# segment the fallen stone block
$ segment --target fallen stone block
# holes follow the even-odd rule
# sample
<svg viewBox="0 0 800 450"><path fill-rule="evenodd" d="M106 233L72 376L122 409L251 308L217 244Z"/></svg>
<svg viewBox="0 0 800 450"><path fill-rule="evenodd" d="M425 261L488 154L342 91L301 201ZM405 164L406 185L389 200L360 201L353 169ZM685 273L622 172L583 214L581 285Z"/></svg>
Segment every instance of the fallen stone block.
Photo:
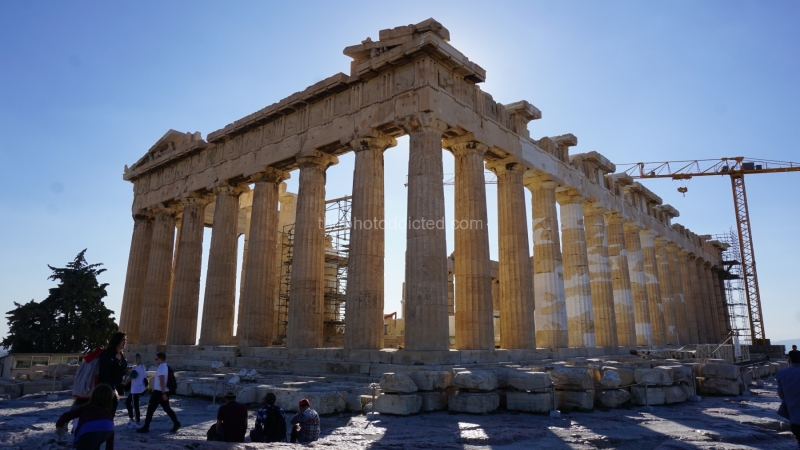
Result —
<svg viewBox="0 0 800 450"><path fill-rule="evenodd" d="M619 376L620 380L620 386L625 386L629 385L634 384L635 380L634 375L634 369L630 368L620 367L605 366L602 368L602 372L613 371Z"/></svg>
<svg viewBox="0 0 800 450"><path fill-rule="evenodd" d="M508 374L508 384L513 388L524 391L531 391L549 388L551 384L551 379L549 373L535 372L523 372L515 371Z"/></svg>
<svg viewBox="0 0 800 450"><path fill-rule="evenodd" d="M320 414L330 414L336 412L341 412L346 410L346 401L345 394L337 391L313 391L294 389L286 389L278 388L273 391L276 395L277 399L276 404L285 410L295 412L298 410L298 404L301 399L306 398L310 401L311 407Z"/></svg>
<svg viewBox="0 0 800 450"><path fill-rule="evenodd" d="M594 391L585 392L577 391L556 391L559 404L559 409L590 411L594 408Z"/></svg>
<svg viewBox="0 0 800 450"><path fill-rule="evenodd" d="M615 388L619 387L621 384L621 380L618 374L614 371L609 370L604 372L603 375L599 381L599 385L603 387L608 389Z"/></svg>
<svg viewBox="0 0 800 450"><path fill-rule="evenodd" d="M405 415L414 414L419 412L422 406L422 400L420 396L415 394L382 394L378 396L374 405L374 411L384 414Z"/></svg>
<svg viewBox="0 0 800 450"><path fill-rule="evenodd" d="M496 375L490 371L477 370L473 371L465 371L456 373L452 380L452 385L460 389L477 390L490 391L497 388L498 384Z"/></svg>
<svg viewBox="0 0 800 450"><path fill-rule="evenodd" d="M459 392L448 397L448 410L454 412L461 412L479 414L487 413L496 410L499 406L499 396L495 393L479 393Z"/></svg>
<svg viewBox="0 0 800 450"><path fill-rule="evenodd" d="M669 404L676 403L686 402L688 398L687 393L679 386L668 386L663 388L665 397L665 403Z"/></svg>
<svg viewBox="0 0 800 450"><path fill-rule="evenodd" d="M604 390L599 392L597 396L598 403L602 406L609 408L616 408L631 400L631 393L626 389L614 389L612 390Z"/></svg>
<svg viewBox="0 0 800 450"><path fill-rule="evenodd" d="M740 371L739 366L731 364L708 363L701 365L700 370L702 377L707 378L723 378L733 380L739 379Z"/></svg>
<svg viewBox="0 0 800 450"><path fill-rule="evenodd" d="M652 369L661 374L661 379L658 384L664 386L671 386L673 383L673 377L674 377L673 373L676 371L675 366L659 366Z"/></svg>
<svg viewBox="0 0 800 450"><path fill-rule="evenodd" d="M549 373L551 379L557 388L568 389L594 389L594 377L592 371L593 369L586 368L566 367L556 367Z"/></svg>
<svg viewBox="0 0 800 450"><path fill-rule="evenodd" d="M650 387L645 390L645 387L633 386L631 389L631 400L633 405L660 405L664 404L666 400L665 397L664 388L660 387Z"/></svg>
<svg viewBox="0 0 800 450"><path fill-rule="evenodd" d="M419 391L431 391L441 389L445 389L451 385L452 379L452 373L449 371L414 371L406 373L408 376L414 383Z"/></svg>
<svg viewBox="0 0 800 450"><path fill-rule="evenodd" d="M362 400L360 395L352 393L348 393L346 397L346 410L353 412L362 412L363 408Z"/></svg>
<svg viewBox="0 0 800 450"><path fill-rule="evenodd" d="M634 375L634 379L637 384L646 384L650 386L661 385L663 372L656 369L646 369L640 368L635 370Z"/></svg>
<svg viewBox="0 0 800 450"><path fill-rule="evenodd" d="M380 382L381 390L387 392L408 393L415 392L418 390L417 386L407 374L403 373L385 373L381 375Z"/></svg>
<svg viewBox="0 0 800 450"><path fill-rule="evenodd" d="M687 384L679 384L678 386L684 393L687 397L688 400L688 398L696 395L696 393L691 383Z"/></svg>
<svg viewBox="0 0 800 450"><path fill-rule="evenodd" d="M724 378L698 378L697 380L699 385L698 390L702 395L740 395L740 386L738 380L732 380Z"/></svg>
<svg viewBox="0 0 800 450"><path fill-rule="evenodd" d="M692 368L688 366L680 365L670 366L671 368L672 378L673 382L687 382L691 381L693 374Z"/></svg>
<svg viewBox="0 0 800 450"><path fill-rule="evenodd" d="M420 392L416 394L421 398L422 402L421 411L426 412L445 410L448 408L448 395L444 392Z"/></svg>
<svg viewBox="0 0 800 450"><path fill-rule="evenodd" d="M506 409L514 411L521 411L539 413L544 413L553 410L553 396L551 392L544 393L510 392L506 394Z"/></svg>

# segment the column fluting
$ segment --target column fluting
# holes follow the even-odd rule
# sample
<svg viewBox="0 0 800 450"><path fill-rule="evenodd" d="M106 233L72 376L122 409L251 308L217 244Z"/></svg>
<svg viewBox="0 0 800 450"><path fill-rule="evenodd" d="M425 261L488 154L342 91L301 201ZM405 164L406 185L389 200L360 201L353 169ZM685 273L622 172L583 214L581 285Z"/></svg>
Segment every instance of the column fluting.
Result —
<svg viewBox="0 0 800 450"><path fill-rule="evenodd" d="M170 302L170 288L172 276L174 243L175 239L175 210L167 208L158 208L154 210L155 214L144 296L141 315L140 334L140 344L166 345L167 326L169 322Z"/></svg>
<svg viewBox="0 0 800 450"><path fill-rule="evenodd" d="M702 258L698 257L695 261L697 287L696 290L699 300L698 304L699 308L702 313L702 326L704 337L704 343L708 344L716 342L713 318L709 298L708 285L705 272L705 262Z"/></svg>
<svg viewBox="0 0 800 450"><path fill-rule="evenodd" d="M645 229L640 232L644 268L644 272L646 276L646 285L651 324L653 333L653 344L662 346L667 344L664 315L664 308L662 303L654 241L657 234L653 230Z"/></svg>
<svg viewBox="0 0 800 450"><path fill-rule="evenodd" d="M618 347L617 323L615 313L614 293L606 234L605 215L606 210L595 203L589 202L583 202L583 214L585 227L586 245L593 311L596 342L597 347Z"/></svg>
<svg viewBox="0 0 800 450"><path fill-rule="evenodd" d="M610 212L605 215L608 250L614 299L615 319L617 331L617 341L619 346L632 347L637 346L637 339L631 282L629 270L627 252L625 244L625 236L622 215L617 212Z"/></svg>
<svg viewBox="0 0 800 450"><path fill-rule="evenodd" d="M130 249L120 317L120 331L126 332L130 344L139 344L142 308L144 298L150 251L152 243L153 223L153 215L147 211L133 215L134 226Z"/></svg>
<svg viewBox="0 0 800 450"><path fill-rule="evenodd" d="M681 276L682 289L684 294L686 319L687 319L688 336L690 344L701 344L701 334L699 330L699 318L696 305L697 301L695 294L694 281L695 273L694 269L695 265L694 260L695 256L684 249L678 250L679 268Z"/></svg>
<svg viewBox="0 0 800 450"><path fill-rule="evenodd" d="M654 344L647 286L647 277L644 270L644 262L640 234L642 228L633 222L626 222L624 226L626 251L628 262L636 332L636 341L638 346L650 346Z"/></svg>
<svg viewBox="0 0 800 450"><path fill-rule="evenodd" d="M669 258L667 252L667 241L662 237L658 237L654 239L656 254L657 270L663 310L664 326L665 335L667 344L676 345L680 344L679 337L677 333L677 318L675 310L674 295L672 289L672 278L669 265Z"/></svg>
<svg viewBox="0 0 800 450"><path fill-rule="evenodd" d="M688 326L689 321L686 311L686 295L683 289L682 276L680 268L679 247L674 242L667 244L667 253L669 261L670 279L672 284L673 298L675 308L676 320L676 324L678 332L678 338L681 344L688 344L692 342L691 337L691 333Z"/></svg>

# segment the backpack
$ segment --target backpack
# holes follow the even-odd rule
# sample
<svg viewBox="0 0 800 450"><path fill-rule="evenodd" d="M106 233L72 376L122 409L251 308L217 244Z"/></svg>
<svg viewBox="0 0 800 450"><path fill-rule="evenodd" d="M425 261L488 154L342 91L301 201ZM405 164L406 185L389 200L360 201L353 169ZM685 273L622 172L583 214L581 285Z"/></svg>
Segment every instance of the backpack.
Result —
<svg viewBox="0 0 800 450"><path fill-rule="evenodd" d="M169 366L168 367L168 375L167 379L166 386L170 393L175 393L177 389L177 384L176 377L175 377L173 369Z"/></svg>
<svg viewBox="0 0 800 450"><path fill-rule="evenodd" d="M265 421L263 434L266 442L282 442L286 440L286 427L285 416L281 412L281 408L274 405L270 408L268 408L267 417Z"/></svg>
<svg viewBox="0 0 800 450"><path fill-rule="evenodd" d="M99 383L99 357L105 350L101 347L98 348L86 355L76 371L73 387L73 398L80 399L89 399L92 391Z"/></svg>

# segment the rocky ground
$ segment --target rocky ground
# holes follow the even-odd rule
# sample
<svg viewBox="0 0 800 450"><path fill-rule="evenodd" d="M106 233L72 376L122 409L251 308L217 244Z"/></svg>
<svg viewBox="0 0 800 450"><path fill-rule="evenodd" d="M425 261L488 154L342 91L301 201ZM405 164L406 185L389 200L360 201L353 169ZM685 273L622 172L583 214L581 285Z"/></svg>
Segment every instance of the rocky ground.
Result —
<svg viewBox="0 0 800 450"><path fill-rule="evenodd" d="M753 389L751 395L734 397L707 397L698 403L684 403L671 406L656 406L653 413L644 413L637 407L585 413L563 413L561 418L521 413L499 412L483 415L458 414L439 412L403 417L383 415L379 420L368 421L365 415L337 414L322 417L322 439L310 446L341 449L426 448L446 449L517 448L588 449L599 448L637 449L795 449L799 447L785 424L776 414L778 403L775 384L768 381L762 389ZM161 410L157 412L149 434L143 435L126 428L127 418L122 403L117 416L116 449L158 448L162 450L231 448L237 449L280 448L294 446L290 444L225 444L205 441L205 433L214 421L214 413L206 410L211 401L197 398L178 397L171 401L184 427L176 434L168 433L171 423ZM0 448L50 450L71 448L67 439L60 442L55 433L54 422L71 404L69 391L63 391L57 401L47 401L45 395L29 395L13 400L0 401ZM251 408L250 425L254 422L256 408Z"/></svg>

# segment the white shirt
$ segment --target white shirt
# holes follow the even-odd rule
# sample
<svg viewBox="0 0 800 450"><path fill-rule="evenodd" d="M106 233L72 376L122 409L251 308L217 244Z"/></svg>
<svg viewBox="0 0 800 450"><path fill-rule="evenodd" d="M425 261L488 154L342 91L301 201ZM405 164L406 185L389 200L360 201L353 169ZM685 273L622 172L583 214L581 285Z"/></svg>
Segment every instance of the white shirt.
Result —
<svg viewBox="0 0 800 450"><path fill-rule="evenodd" d="M144 381L147 377L147 373L145 367L142 365L138 365L133 368L138 374L137 378L131 378L131 394L140 394L144 392L146 388L145 389Z"/></svg>
<svg viewBox="0 0 800 450"><path fill-rule="evenodd" d="M153 391L169 392L168 388L165 386L162 387L160 378L163 374L165 385L168 381L168 365L163 361L158 367L154 378L153 387Z"/></svg>

